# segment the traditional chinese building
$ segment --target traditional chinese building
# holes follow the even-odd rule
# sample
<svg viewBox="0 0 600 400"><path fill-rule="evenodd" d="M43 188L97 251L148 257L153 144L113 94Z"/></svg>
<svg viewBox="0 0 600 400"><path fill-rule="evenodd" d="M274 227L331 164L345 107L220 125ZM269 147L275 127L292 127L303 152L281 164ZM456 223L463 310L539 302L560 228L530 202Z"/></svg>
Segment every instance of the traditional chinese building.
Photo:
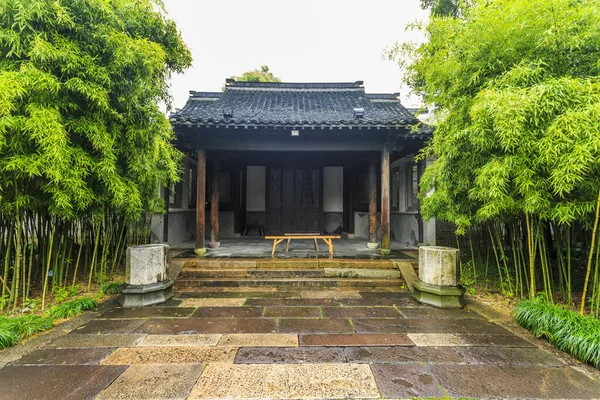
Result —
<svg viewBox="0 0 600 400"><path fill-rule="evenodd" d="M301 233L335 233L363 239L365 243L379 243L382 249L389 249L390 245L411 246L430 241L435 234L434 224L429 230L420 218L417 197L417 185L425 162L415 163L414 158L431 134L412 128L420 122L400 102L397 94L366 94L363 82L345 83L264 83L227 81L223 92L191 92L186 105L171 116L177 139L175 144L186 156L183 180L168 195L168 212L153 228L158 240L174 243L195 241L195 248L205 248L209 241L226 243L226 239L247 235Z"/></svg>

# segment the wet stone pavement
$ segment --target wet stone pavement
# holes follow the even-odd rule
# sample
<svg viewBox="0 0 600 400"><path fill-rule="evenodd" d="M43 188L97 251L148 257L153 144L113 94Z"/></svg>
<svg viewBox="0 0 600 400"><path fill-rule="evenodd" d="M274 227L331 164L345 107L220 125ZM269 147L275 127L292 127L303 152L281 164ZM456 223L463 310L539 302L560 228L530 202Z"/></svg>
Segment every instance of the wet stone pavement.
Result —
<svg viewBox="0 0 600 400"><path fill-rule="evenodd" d="M137 309L105 307L96 317L0 369L0 396L3 400L24 399L334 399L347 398L370 399L424 398L600 398L600 382L574 361L556 356L538 345L537 338L519 336L471 309L444 311L420 305L411 300L408 293L345 291L237 291L179 292L176 298L163 305Z"/></svg>

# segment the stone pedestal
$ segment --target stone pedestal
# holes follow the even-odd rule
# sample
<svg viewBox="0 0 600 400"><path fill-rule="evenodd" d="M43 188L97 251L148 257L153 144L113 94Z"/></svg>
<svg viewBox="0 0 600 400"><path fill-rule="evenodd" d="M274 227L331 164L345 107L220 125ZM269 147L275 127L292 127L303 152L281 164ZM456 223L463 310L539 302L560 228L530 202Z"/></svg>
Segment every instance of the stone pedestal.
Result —
<svg viewBox="0 0 600 400"><path fill-rule="evenodd" d="M168 279L167 270L167 259L169 246L165 244L154 244L148 245L134 246L127 248L126 257L126 267L127 281L121 290L120 304L126 308L138 307L162 303L173 297L173 293L172 288L174 281Z"/></svg>
<svg viewBox="0 0 600 400"><path fill-rule="evenodd" d="M417 301L440 308L462 308L465 306L464 295L465 290L460 286L459 279L459 250L450 247L430 246L423 246L419 248L419 279L413 283L414 292L412 297Z"/></svg>

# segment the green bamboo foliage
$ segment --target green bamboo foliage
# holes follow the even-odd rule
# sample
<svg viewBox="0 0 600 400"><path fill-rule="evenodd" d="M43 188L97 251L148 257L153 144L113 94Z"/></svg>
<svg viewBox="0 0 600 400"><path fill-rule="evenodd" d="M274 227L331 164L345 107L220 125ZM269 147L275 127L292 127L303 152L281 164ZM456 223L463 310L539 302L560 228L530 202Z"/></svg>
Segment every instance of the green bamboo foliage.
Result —
<svg viewBox="0 0 600 400"><path fill-rule="evenodd" d="M496 277L506 292L534 298L540 292L549 300L556 298L572 304L574 290L581 294L580 311L588 310L597 316L599 288L597 235L600 181L600 17L600 0L509 0L475 1L458 17L432 17L428 25L422 28L429 40L419 45L397 45L387 55L400 60L408 84L436 109L436 130L432 141L420 157L434 157L434 164L424 174L421 185L423 215L455 223L458 235L469 234L477 226L483 226L485 239L497 266Z"/></svg>
<svg viewBox="0 0 600 400"><path fill-rule="evenodd" d="M159 104L171 105L167 82L171 73L184 71L191 63L190 54L173 22L166 17L160 0L0 0L0 311L25 306L34 288L40 287L44 307L46 294L56 288L80 283L104 282L114 273L126 245L148 241L148 213L162 209L157 186L178 180L181 155L172 145L173 131Z"/></svg>

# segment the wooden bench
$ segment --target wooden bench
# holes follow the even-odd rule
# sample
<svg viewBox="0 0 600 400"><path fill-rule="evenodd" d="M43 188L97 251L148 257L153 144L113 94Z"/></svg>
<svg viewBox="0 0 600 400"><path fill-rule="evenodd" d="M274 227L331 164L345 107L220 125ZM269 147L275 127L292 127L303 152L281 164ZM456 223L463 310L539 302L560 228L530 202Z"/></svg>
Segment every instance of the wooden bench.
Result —
<svg viewBox="0 0 600 400"><path fill-rule="evenodd" d="M315 249L318 253L319 250L318 245L318 239L322 239L328 246L330 255L334 255L334 247L331 239L339 239L341 236L333 235L323 235L312 233L294 233L292 234L286 234L278 236L265 236L265 239L270 239L274 240L272 250L272 256L275 254L276 246L285 240L287 240L286 250L284 251L288 252L290 243L292 239L311 239L314 241Z"/></svg>

